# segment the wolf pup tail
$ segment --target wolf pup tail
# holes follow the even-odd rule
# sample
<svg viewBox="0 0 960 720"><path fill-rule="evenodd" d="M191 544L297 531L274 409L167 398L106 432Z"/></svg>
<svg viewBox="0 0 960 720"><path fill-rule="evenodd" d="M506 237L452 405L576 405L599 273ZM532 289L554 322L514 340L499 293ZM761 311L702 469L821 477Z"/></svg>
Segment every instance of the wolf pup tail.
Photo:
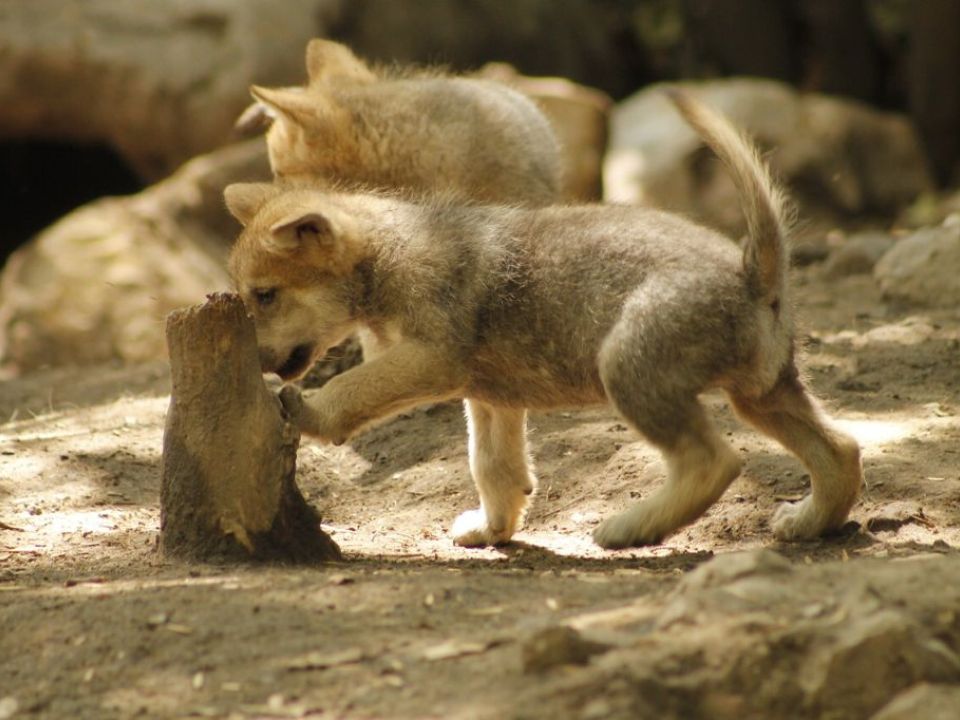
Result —
<svg viewBox="0 0 960 720"><path fill-rule="evenodd" d="M676 88L668 88L666 93L684 119L713 151L731 174L739 194L748 229L748 240L744 249L743 265L747 280L759 300L766 302L776 310L783 299L788 265L788 252L786 246L787 223L785 217L785 200L753 144L737 131L723 115L710 109L687 92Z"/></svg>

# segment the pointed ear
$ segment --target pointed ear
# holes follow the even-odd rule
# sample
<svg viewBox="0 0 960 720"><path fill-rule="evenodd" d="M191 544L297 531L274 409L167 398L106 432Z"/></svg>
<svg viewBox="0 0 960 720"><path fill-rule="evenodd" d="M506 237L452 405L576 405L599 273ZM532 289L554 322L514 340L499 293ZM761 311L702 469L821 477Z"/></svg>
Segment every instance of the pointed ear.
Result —
<svg viewBox="0 0 960 720"><path fill-rule="evenodd" d="M266 109L266 114L275 118L280 118L302 126L308 123L310 119L316 115L318 102L300 88L266 88L253 85L250 88L251 95Z"/></svg>
<svg viewBox="0 0 960 720"><path fill-rule="evenodd" d="M366 83L376 80L376 76L363 61L356 57L348 47L336 42L324 39L313 39L308 43L306 51L306 66L308 77L308 86L313 87L323 83L334 77L350 79L356 82Z"/></svg>
<svg viewBox="0 0 960 720"><path fill-rule="evenodd" d="M250 104L241 114L234 123L234 131L243 136L251 135L268 127L274 118L269 109L264 105L258 101Z"/></svg>
<svg viewBox="0 0 960 720"><path fill-rule="evenodd" d="M224 200L229 211L244 227L248 224L266 201L276 195L278 191L273 185L266 183L235 183L226 187L224 191Z"/></svg>
<svg viewBox="0 0 960 720"><path fill-rule="evenodd" d="M270 236L264 241L270 250L280 253L289 253L302 248L311 249L317 249L327 246L332 246L334 242L334 227L328 218L319 212L301 212L277 222L270 229Z"/></svg>

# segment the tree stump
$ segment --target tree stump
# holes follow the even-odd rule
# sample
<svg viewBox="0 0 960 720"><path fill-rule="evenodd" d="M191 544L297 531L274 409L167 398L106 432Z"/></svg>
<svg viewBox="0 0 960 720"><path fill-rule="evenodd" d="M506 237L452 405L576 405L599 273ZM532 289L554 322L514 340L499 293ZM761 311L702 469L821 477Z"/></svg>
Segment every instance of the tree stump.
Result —
<svg viewBox="0 0 960 720"><path fill-rule="evenodd" d="M232 560L245 559L299 562L313 562L342 559L338 545L321 530L319 513L306 503L295 482L296 455L300 432L291 424L277 396L268 390L262 378L253 323L237 295L214 294L203 304L170 313L165 327L171 366L172 389L164 436L161 496L161 551L188 560Z"/></svg>

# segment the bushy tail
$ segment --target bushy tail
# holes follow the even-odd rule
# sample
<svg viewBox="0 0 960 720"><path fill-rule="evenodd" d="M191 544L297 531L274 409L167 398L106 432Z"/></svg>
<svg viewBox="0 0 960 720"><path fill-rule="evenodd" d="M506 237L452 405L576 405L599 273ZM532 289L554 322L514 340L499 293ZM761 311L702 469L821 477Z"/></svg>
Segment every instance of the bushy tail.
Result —
<svg viewBox="0 0 960 720"><path fill-rule="evenodd" d="M783 295L788 265L788 252L786 241L785 198L773 181L767 168L752 143L733 127L727 118L706 106L685 91L671 87L666 93L684 119L714 152L731 174L738 191L748 230L748 240L744 251L743 264L748 280L759 297L772 305L779 303Z"/></svg>

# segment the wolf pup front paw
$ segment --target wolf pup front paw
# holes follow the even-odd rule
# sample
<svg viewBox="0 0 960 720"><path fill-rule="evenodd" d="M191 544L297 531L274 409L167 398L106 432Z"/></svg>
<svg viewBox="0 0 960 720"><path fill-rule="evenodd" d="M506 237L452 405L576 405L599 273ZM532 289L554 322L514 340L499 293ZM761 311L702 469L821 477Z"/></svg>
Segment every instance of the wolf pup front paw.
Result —
<svg viewBox="0 0 960 720"><path fill-rule="evenodd" d="M489 526L485 512L480 508L462 513L455 521L451 529L451 534L456 545L463 547L483 547L507 544L513 534L505 529L498 530Z"/></svg>
<svg viewBox="0 0 960 720"><path fill-rule="evenodd" d="M301 391L297 386L288 384L283 387L278 395L281 404L289 422L298 428L302 434L310 435L326 442L333 442L321 432L318 413L305 399Z"/></svg>
<svg viewBox="0 0 960 720"><path fill-rule="evenodd" d="M789 541L798 541L815 539L831 528L830 513L816 507L812 496L808 496L799 502L782 504L777 508L771 523L774 535L780 540Z"/></svg>
<svg viewBox="0 0 960 720"><path fill-rule="evenodd" d="M593 532L593 538L596 544L605 549L612 550L658 544L666 534L664 530L658 528L654 518L649 513L645 513L642 508L634 507L627 511L613 516L603 521Z"/></svg>

